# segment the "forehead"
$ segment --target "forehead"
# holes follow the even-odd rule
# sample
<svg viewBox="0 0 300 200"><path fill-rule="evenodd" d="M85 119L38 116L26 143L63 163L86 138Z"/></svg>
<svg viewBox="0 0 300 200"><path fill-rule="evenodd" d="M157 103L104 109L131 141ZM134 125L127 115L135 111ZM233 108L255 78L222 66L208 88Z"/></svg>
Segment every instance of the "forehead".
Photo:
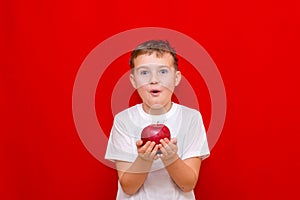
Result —
<svg viewBox="0 0 300 200"><path fill-rule="evenodd" d="M174 61L172 55L169 53L165 53L158 56L155 52L151 54L144 54L137 56L134 60L134 66L137 66L151 64L155 64L163 66L167 66L171 67L174 66Z"/></svg>

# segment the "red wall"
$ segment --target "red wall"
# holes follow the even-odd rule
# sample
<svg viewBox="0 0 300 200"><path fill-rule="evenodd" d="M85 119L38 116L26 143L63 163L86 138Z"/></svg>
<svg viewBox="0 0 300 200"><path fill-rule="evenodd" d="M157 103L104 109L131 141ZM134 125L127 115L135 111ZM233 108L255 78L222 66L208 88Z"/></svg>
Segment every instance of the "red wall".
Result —
<svg viewBox="0 0 300 200"><path fill-rule="evenodd" d="M299 132L299 66L299 3L295 1L202 1L136 1L130 4L126 1L113 1L102 3L98 1L2 1L0 3L0 105L1 109L0 122L1 126L0 153L0 198L16 200L55 199L115 199L117 178L114 170L105 166L91 155L82 143L75 128L72 113L72 91L76 74L82 62L91 50L101 42L113 35L129 29L148 26L163 27L179 31L193 38L205 48L217 64L225 85L227 97L227 115L223 131L209 158L203 162L199 181L195 191L198 199L299 199ZM107 135L112 122L112 118L109 114L103 121ZM203 113L206 125L209 123L210 109L204 106ZM128 60L122 57L114 63ZM97 94L97 104L101 104L101 99ZM102 113L98 108L97 113Z"/></svg>

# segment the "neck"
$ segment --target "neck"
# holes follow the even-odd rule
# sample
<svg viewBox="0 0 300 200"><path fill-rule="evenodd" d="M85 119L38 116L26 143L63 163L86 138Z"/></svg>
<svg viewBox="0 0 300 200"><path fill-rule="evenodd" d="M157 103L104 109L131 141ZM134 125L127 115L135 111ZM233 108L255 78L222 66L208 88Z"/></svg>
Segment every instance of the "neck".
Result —
<svg viewBox="0 0 300 200"><path fill-rule="evenodd" d="M172 102L170 102L165 105L155 105L149 106L144 103L142 104L143 110L147 113L151 115L161 115L166 113L170 110L172 106Z"/></svg>

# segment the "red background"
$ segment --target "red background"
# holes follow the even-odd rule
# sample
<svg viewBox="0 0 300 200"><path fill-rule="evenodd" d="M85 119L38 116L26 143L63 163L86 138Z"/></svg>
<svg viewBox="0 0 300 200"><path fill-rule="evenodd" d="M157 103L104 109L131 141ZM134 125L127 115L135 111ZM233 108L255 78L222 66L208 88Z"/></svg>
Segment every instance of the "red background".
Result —
<svg viewBox="0 0 300 200"><path fill-rule="evenodd" d="M195 192L198 199L299 199L299 180L300 176L299 145L299 73L299 5L298 1L240 1L236 0L226 1L134 1L114 1L102 3L101 1L27 1L1 0L0 5L0 95L1 116L0 163L0 199L7 199L115 199L117 178L115 171L103 165L88 152L81 142L75 128L72 115L72 90L76 74L83 60L94 47L109 37L123 31L137 27L154 26L177 30L193 38L205 48L217 64L225 85L227 96L227 114L224 129L218 142L211 152L211 157L203 162L199 180ZM206 125L211 111L205 107L203 113ZM110 127L112 118L108 116L104 121ZM97 93L97 101L102 100Z"/></svg>

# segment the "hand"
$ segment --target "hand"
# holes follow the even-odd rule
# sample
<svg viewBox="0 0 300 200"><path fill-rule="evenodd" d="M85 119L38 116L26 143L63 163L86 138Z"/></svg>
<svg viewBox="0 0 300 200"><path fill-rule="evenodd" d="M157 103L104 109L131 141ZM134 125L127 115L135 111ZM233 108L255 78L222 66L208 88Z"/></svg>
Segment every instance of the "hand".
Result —
<svg viewBox="0 0 300 200"><path fill-rule="evenodd" d="M158 145L161 152L161 154L158 154L158 157L163 161L165 165L168 165L172 163L178 159L179 157L177 153L178 151L177 143L177 139L175 138L173 138L170 140L166 138L165 139L161 139L160 142L161 144Z"/></svg>
<svg viewBox="0 0 300 200"><path fill-rule="evenodd" d="M149 142L151 141L146 142L143 146L143 142L142 140L138 140L136 143L136 144L138 151L138 155L142 160L147 161L152 161L157 159L159 157L156 154L158 150L159 146L154 143L156 142Z"/></svg>

